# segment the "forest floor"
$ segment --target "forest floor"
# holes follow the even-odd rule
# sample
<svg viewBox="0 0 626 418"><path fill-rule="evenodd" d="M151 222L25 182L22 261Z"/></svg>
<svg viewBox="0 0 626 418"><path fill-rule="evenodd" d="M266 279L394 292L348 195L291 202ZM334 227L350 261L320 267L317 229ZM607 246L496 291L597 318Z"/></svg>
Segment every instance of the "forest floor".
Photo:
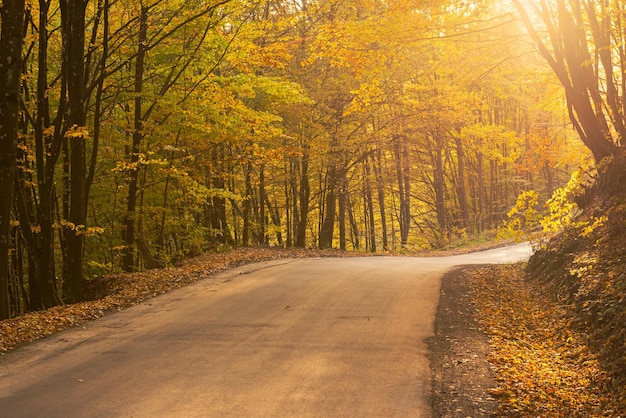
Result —
<svg viewBox="0 0 626 418"><path fill-rule="evenodd" d="M433 375L433 417L496 416L533 417L626 417L626 400L611 386L611 375L604 370L597 353L588 346L589 336L572 327L571 318L566 310L549 296L547 291L528 277L521 264L458 269L446 275L443 280L440 303L435 325L435 335L429 342Z"/></svg>
<svg viewBox="0 0 626 418"><path fill-rule="evenodd" d="M610 391L609 378L585 343L585 335L572 331L563 309L546 297L526 276L520 265L455 270L443 279L441 300L436 322L436 336L429 341L432 352L434 417L479 416L626 416L624 406ZM204 255L187 261L179 266L130 274L118 274L91 280L87 289L91 300L83 303L61 306L0 322L0 354L26 343L142 302L149 298L196 281L208 274L243 264L277 258L362 256L367 254L335 251L287 250L264 248L238 248ZM449 255L470 250L456 249L434 255Z"/></svg>

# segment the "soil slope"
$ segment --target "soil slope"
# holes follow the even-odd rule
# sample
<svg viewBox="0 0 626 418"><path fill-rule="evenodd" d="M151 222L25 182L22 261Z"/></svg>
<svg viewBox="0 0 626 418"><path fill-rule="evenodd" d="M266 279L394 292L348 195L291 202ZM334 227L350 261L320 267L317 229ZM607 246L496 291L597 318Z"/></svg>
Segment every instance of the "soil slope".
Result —
<svg viewBox="0 0 626 418"><path fill-rule="evenodd" d="M621 399L623 406L626 402L626 151L601 163L592 184L574 197L582 212L564 232L553 238L530 260L527 271L533 281L549 291L555 301L565 307L574 329L588 334L588 344L598 355L603 367L610 373L614 394Z"/></svg>

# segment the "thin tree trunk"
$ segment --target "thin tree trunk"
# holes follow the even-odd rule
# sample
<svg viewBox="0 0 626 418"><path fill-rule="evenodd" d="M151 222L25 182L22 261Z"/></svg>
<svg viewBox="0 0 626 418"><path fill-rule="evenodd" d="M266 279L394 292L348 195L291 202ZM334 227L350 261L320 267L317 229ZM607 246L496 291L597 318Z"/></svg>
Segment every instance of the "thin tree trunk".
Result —
<svg viewBox="0 0 626 418"><path fill-rule="evenodd" d="M346 230L346 209L348 189L348 181L346 176L344 175L341 181L341 189L339 195L339 214L338 218L339 230L339 235L340 249L344 251L347 249Z"/></svg>
<svg viewBox="0 0 626 418"><path fill-rule="evenodd" d="M379 146L376 155L376 159L374 163L374 170L376 178L378 202L381 219L382 244L384 252L389 250L387 227L386 207L385 200L385 188L384 179L382 173L382 152Z"/></svg>
<svg viewBox="0 0 626 418"><path fill-rule="evenodd" d="M252 168L251 163L248 163L245 170L245 193L243 205L243 220L242 243L244 246L248 246L250 239L250 232L252 201L252 193L251 174Z"/></svg>
<svg viewBox="0 0 626 418"><path fill-rule="evenodd" d="M102 52L102 57L99 64L99 77L96 90L96 96L94 106L94 119L93 144L88 172L86 182L86 201L89 201L90 190L94 180L98 158L99 143L100 139L102 111L102 97L104 90L104 83L106 75L106 65L109 52L108 40L109 36L109 0L101 0L100 6L103 21Z"/></svg>
<svg viewBox="0 0 626 418"><path fill-rule="evenodd" d="M286 247L292 247L295 243L295 232L297 224L296 220L297 212L297 200L296 196L297 194L296 175L295 164L292 160L285 163L285 171L290 174L285 178L284 191L285 199Z"/></svg>
<svg viewBox="0 0 626 418"><path fill-rule="evenodd" d="M273 224L277 227L276 235L277 241L280 246L283 246L283 239L281 229L280 231L281 223L280 216L277 205L272 207L271 203L267 194L265 196L265 202Z"/></svg>
<svg viewBox="0 0 626 418"><path fill-rule="evenodd" d="M467 198L466 177L466 169L465 154L463 144L460 138L456 137L455 143L458 162L457 171L457 193L461 215L461 223L463 228L467 229L470 225L469 221L470 217L469 207Z"/></svg>
<svg viewBox="0 0 626 418"><path fill-rule="evenodd" d="M266 211L265 202L266 198L265 181L265 169L264 164L261 164L259 168L259 229L259 242L262 246L266 244Z"/></svg>
<svg viewBox="0 0 626 418"><path fill-rule="evenodd" d="M45 309L58 305L60 301L57 294L53 250L53 229L47 225L52 225L52 219L47 219L47 216L52 216L52 197L40 196L39 213L36 222L31 212L34 212L32 199L25 186L19 185L17 189L18 192L15 197L18 218L22 226L21 233L28 246L30 295L30 302L31 308L36 310ZM30 227L41 220L40 231L36 232Z"/></svg>
<svg viewBox="0 0 626 418"><path fill-rule="evenodd" d="M401 246L406 246L408 242L408 238L410 227L410 168L408 146L404 137L396 137L394 146L396 161L396 169L399 192L400 207L399 208L399 224L401 239Z"/></svg>
<svg viewBox="0 0 626 418"><path fill-rule="evenodd" d="M435 206L440 239L439 240L439 244L443 246L445 238L447 235L446 210L445 197L445 182L443 162L443 142L440 137L432 138L434 147L431 153L433 172L433 187L435 195Z"/></svg>
<svg viewBox="0 0 626 418"><path fill-rule="evenodd" d="M130 166L128 176L128 192L126 214L124 220L124 240L125 246L122 266L125 271L133 271L135 267L135 253L136 235L135 231L136 225L136 210L138 195L138 185L139 167L140 147L143 137L143 118L142 105L143 81L147 43L148 15L148 8L142 4L141 9L139 33L138 36L138 50L135 67L134 86L135 97L134 106L134 129L132 135L132 141L129 158Z"/></svg>
<svg viewBox="0 0 626 418"><path fill-rule="evenodd" d="M337 202L336 191L337 175L335 166L331 164L327 172L327 181L325 201L325 210L320 231L319 244L320 249L325 249L332 248L333 243L334 229Z"/></svg>
<svg viewBox="0 0 626 418"><path fill-rule="evenodd" d="M233 243L233 238L227 218L226 197L218 195L212 198L213 212L212 223L212 227L221 232L221 241L231 244ZM224 179L226 168L224 162L226 157L224 144L220 144L214 148L212 156L213 158L213 168L215 171L212 177L212 186L221 191L226 191L226 183Z"/></svg>
<svg viewBox="0 0 626 418"><path fill-rule="evenodd" d="M360 248L360 234L357 222L355 217L354 212L351 201L349 189L346 196L346 206L351 228L351 233L352 241L354 249L359 250Z"/></svg>
<svg viewBox="0 0 626 418"><path fill-rule="evenodd" d="M483 154L479 152L477 156L477 168L478 172L477 191L477 199L478 203L477 216L477 225L479 233L483 231L485 227L484 213L485 201L485 190L484 179Z"/></svg>
<svg viewBox="0 0 626 418"><path fill-rule="evenodd" d="M306 245L306 231L308 219L310 192L309 175L309 160L308 147L303 147L303 152L301 164L299 199L298 223L296 230L296 241L295 246L303 249Z"/></svg>
<svg viewBox="0 0 626 418"><path fill-rule="evenodd" d="M554 179L553 170L548 162L546 162L544 167L544 171L546 179L547 185L547 193L550 197L553 194L554 190Z"/></svg>
<svg viewBox="0 0 626 418"><path fill-rule="evenodd" d="M369 237L369 250L374 253L377 252L376 239L375 223L371 182L371 170L369 158L365 158L364 163L364 195L365 205L364 209L366 213L366 230L369 232L365 235Z"/></svg>
<svg viewBox="0 0 626 418"><path fill-rule="evenodd" d="M497 171L496 162L492 160L489 160L489 214L487 228L491 228L495 219L495 215L498 209L497 181Z"/></svg>

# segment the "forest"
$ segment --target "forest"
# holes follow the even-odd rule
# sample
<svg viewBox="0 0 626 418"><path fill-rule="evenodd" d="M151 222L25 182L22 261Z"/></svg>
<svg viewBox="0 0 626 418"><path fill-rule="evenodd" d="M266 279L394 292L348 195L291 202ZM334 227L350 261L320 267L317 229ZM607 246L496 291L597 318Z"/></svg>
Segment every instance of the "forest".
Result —
<svg viewBox="0 0 626 418"><path fill-rule="evenodd" d="M624 8L621 0L402 1L370 0L3 0L0 4L0 274L0 319L83 299L85 282L99 275L161 267L224 246L269 246L405 253L433 249L496 234L514 235L524 228L539 226L536 211L546 211L551 228L562 221L563 188L568 181L620 148L624 132Z"/></svg>

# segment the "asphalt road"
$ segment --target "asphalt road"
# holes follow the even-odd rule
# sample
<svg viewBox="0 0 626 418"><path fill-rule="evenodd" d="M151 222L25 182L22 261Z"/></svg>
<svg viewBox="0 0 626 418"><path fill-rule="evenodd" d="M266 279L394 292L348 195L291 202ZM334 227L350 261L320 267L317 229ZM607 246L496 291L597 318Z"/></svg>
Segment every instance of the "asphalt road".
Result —
<svg viewBox="0 0 626 418"><path fill-rule="evenodd" d="M531 251L526 244L462 256L431 258L395 257L294 259L260 263L229 270L126 310L19 348L0 357L0 417L360 417L430 417L430 374L425 339L432 335L442 275L456 265L506 262L525 258Z"/></svg>

